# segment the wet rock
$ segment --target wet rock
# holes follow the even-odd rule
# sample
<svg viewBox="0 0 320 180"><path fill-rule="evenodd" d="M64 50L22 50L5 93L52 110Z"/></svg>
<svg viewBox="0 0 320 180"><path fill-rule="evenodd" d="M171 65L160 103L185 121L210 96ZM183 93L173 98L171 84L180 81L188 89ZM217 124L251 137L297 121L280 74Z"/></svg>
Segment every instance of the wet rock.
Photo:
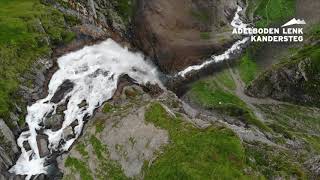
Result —
<svg viewBox="0 0 320 180"><path fill-rule="evenodd" d="M154 84L148 83L144 86L143 85L143 90L149 94L154 97L156 97L162 94L164 91L158 84Z"/></svg>
<svg viewBox="0 0 320 180"><path fill-rule="evenodd" d="M76 120L74 121L69 125L73 128L74 128L79 125L79 124L78 120Z"/></svg>
<svg viewBox="0 0 320 180"><path fill-rule="evenodd" d="M50 117L45 119L44 122L44 126L46 129L50 129L54 131L56 131L60 129L61 129L64 119L63 115L57 114L55 114Z"/></svg>
<svg viewBox="0 0 320 180"><path fill-rule="evenodd" d="M68 127L63 130L63 134L65 138L66 141L71 139L75 137L73 130L74 129L70 126Z"/></svg>
<svg viewBox="0 0 320 180"><path fill-rule="evenodd" d="M37 135L37 140L39 152L40 157L44 157L49 155L50 153L49 149L48 148L48 137L45 135Z"/></svg>
<svg viewBox="0 0 320 180"><path fill-rule="evenodd" d="M85 101L87 100L83 100L79 105L78 103L78 107L81 108L88 106L87 102Z"/></svg>
<svg viewBox="0 0 320 180"><path fill-rule="evenodd" d="M66 109L67 111L67 105L68 99L67 102L62 104L58 105L56 111L57 114L63 114Z"/></svg>
<svg viewBox="0 0 320 180"><path fill-rule="evenodd" d="M51 102L56 103L60 102L69 92L71 92L74 86L74 82L73 84L70 80L67 80L63 82L59 87L55 93L51 100Z"/></svg>
<svg viewBox="0 0 320 180"><path fill-rule="evenodd" d="M23 146L27 152L28 151L31 150L30 144L26 141L24 141L23 144Z"/></svg>

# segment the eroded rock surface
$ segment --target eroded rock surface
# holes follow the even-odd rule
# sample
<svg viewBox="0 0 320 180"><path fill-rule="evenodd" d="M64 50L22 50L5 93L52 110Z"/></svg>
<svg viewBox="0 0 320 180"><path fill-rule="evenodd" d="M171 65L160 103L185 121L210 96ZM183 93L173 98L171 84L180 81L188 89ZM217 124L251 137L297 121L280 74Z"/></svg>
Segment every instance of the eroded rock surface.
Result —
<svg viewBox="0 0 320 180"><path fill-rule="evenodd" d="M277 100L292 102L300 104L305 104L319 106L320 104L319 98L320 96L320 91L318 91L320 83L320 74L315 68L317 65L317 59L312 59L307 57L303 59L294 60L294 59L276 66L277 67L272 68L261 75L246 88L246 94L256 97L263 98L270 97Z"/></svg>
<svg viewBox="0 0 320 180"><path fill-rule="evenodd" d="M134 22L135 42L145 53L153 58L160 67L162 71L169 73L175 72L183 69L190 65L200 63L204 57L208 57L214 53L221 53L235 41L231 35L231 28L230 23L237 8L237 0L231 0L222 1L204 0L195 1L191 0L177 0L173 1L167 0L139 0L137 7L137 15Z"/></svg>

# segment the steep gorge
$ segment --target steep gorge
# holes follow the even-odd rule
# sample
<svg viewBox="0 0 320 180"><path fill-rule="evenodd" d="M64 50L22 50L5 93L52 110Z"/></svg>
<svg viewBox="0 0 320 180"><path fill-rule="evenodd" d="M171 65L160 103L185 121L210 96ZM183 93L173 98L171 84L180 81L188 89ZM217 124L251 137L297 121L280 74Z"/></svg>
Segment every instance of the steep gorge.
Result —
<svg viewBox="0 0 320 180"><path fill-rule="evenodd" d="M312 144L319 131L315 122L319 119L318 109L291 106L285 107L286 103L273 104L279 109L274 109L272 104L262 104L268 100L253 105L255 109L233 96L233 87L229 75L223 74L214 77L214 81L196 83L194 90L199 92L197 99L190 91L187 101L192 107L183 102L170 92L164 92L153 86L138 86L134 80L128 78L115 84L118 88L114 96L99 109L83 132L83 136L71 148L71 152L63 155L57 154L57 163L65 178L93 179L139 177L151 178L163 170L169 177L177 173L184 177L190 176L194 177L207 175L212 178L226 173L220 170L225 169L231 177L244 177L249 176L274 178L278 176L289 178L305 178L310 169L315 177L318 173L317 143ZM121 44L128 45L130 50L136 51L140 49L158 65L163 72L172 74L192 65L200 64L213 54L219 54L228 49L237 38L230 35L232 17L237 9L237 2L244 7L243 1L194 1L178 0L173 2L152 0L153 1L118 1L99 0L95 1L71 1L46 1L66 14L79 17L82 22L71 29L76 32L76 40L65 47L55 49L58 56L80 48L84 45L98 42L110 36ZM284 76L280 67L280 76L277 70L268 71L264 77L272 82L279 79L273 77L288 77L288 73L299 79L292 82L299 84L305 71L298 70L287 68ZM264 92L260 89L276 89L275 93L284 94L290 98L295 97L282 88L271 88L261 83L261 76L247 88L253 94ZM183 154L184 150L195 154L199 162L198 167L207 168L206 163L218 167L216 176L205 173L211 171L199 171L186 158L189 153ZM57 113L42 125L55 129L60 129L65 108L58 104ZM4 153L0 178L13 177L5 171L16 159L12 153ZM58 90L53 99L57 99L56 103L71 92L74 86L66 82ZM19 154L16 150L12 135L5 133L0 139L5 138L1 148L7 149L9 147ZM33 101L40 99L46 95L47 77L41 76L41 86L35 89L42 95L33 97ZM74 130L79 126L79 122L66 129L67 135L63 138L67 141L74 139ZM296 150L310 160L305 162L299 161L286 148ZM48 154L46 137L41 136L41 153ZM303 108L307 115L295 114L298 118L290 116L294 108ZM296 132L292 132L284 119L297 125ZM193 147L201 144L208 147L211 151L203 151ZM107 75L102 70L92 73L92 77ZM79 102L78 107L85 110L89 104L85 102ZM178 158L175 163L167 162L172 154ZM202 156L213 154L214 163ZM42 175L33 176L32 179L44 179L49 177ZM194 138L183 138L178 135L181 133L188 136L192 134ZM285 88L296 90L296 86L290 83ZM137 68L132 68L133 73L145 73ZM270 158L261 162L260 154L265 154L264 158ZM29 152L30 148L24 142L23 147ZM255 114L256 110L262 114L262 119ZM0 125L3 132L8 132L4 125ZM203 141L197 137L208 139L208 145ZM61 178L61 174L55 174L50 177ZM317 80L318 74L314 75L312 80ZM269 94L258 97L274 97ZM165 168L173 164L176 168ZM283 110L287 116L281 116ZM310 98L300 103L309 102ZM315 123L314 128L308 123ZM228 130L232 129L237 136ZM45 67L45 63L37 66ZM284 164L283 157L288 161ZM55 61L56 56L49 61ZM316 55L315 63L319 59ZM273 117L272 112L278 115ZM176 142L183 143L177 146ZM148 166L143 162L148 161Z"/></svg>

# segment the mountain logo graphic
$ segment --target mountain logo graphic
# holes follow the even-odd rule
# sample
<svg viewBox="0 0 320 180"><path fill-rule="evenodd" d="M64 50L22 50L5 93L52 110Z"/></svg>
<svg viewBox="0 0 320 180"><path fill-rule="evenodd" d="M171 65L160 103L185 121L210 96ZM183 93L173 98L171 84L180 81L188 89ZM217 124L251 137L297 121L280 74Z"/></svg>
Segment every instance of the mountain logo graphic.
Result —
<svg viewBox="0 0 320 180"><path fill-rule="evenodd" d="M293 25L305 25L306 24L305 20L303 20L294 18L292 19L286 23L282 26L280 27L285 27Z"/></svg>

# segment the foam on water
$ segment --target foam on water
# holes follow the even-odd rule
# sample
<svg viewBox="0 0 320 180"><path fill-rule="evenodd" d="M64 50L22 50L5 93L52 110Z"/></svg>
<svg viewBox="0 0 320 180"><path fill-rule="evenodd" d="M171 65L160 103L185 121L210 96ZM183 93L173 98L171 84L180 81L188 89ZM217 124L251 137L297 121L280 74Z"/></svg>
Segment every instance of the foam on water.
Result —
<svg viewBox="0 0 320 180"><path fill-rule="evenodd" d="M27 179L30 179L32 175L47 173L48 167L46 164L47 157L40 157L37 141L38 131L43 130L48 137L49 145L48 147L51 153L54 151L68 151L71 146L80 135L84 125L84 121L85 117L90 116L94 113L94 110L112 97L117 88L118 79L122 75L127 74L139 84L145 84L148 82L162 86L158 78L158 73L156 68L146 62L141 54L129 52L127 48L122 47L112 40L109 39L101 43L93 46L86 47L80 50L66 55L58 59L59 70L55 73L50 81L48 91L48 96L38 101L27 108L28 113L26 119L26 123L28 124L29 130L22 132L17 141L17 143L21 150L21 154L15 165L9 171L16 174L23 175L27 175ZM183 76L192 71L200 69L212 63L221 61L231 58L229 57L250 39L245 38L236 42L232 47L222 54L217 56L212 56L211 59L200 65L190 66L177 74ZM49 114L54 115L58 106L67 103L67 108L64 112L64 120L61 129L54 131L43 127L43 122ZM63 83L68 80L72 82L74 85L71 91L58 103L53 103L52 99ZM247 27L241 20L239 14L243 9L239 6L231 25L236 28ZM69 127L76 120L78 125L74 128L75 137L71 139L65 138L64 130ZM31 150L26 150L23 145L26 141L30 146ZM83 107L77 106L86 100L87 106Z"/></svg>
<svg viewBox="0 0 320 180"><path fill-rule="evenodd" d="M48 138L50 151L67 151L74 142L79 137L84 125L84 118L93 114L94 110L112 97L117 88L118 79L122 75L127 74L138 83L145 84L148 82L161 85L161 83L158 79L158 73L155 67L147 63L141 54L129 52L127 48L122 47L112 40L108 39L100 44L84 48L78 51L66 55L58 59L59 70L55 73L50 81L48 91L48 96L32 105L27 108L28 112L26 119L29 129L21 134L17 141L18 145L21 149L21 154L17 162L9 171L13 173L23 175L27 175L27 179L34 175L46 173L48 167L44 165L47 157L40 158L39 151L37 140L38 131L43 129ZM64 112L65 116L62 128L57 131L49 129L45 129L41 124L48 114L55 114L57 106L67 102L67 108ZM66 80L71 81L74 85L73 89L58 103L54 103L51 101L58 89ZM75 137L66 141L63 131L70 126L74 121L78 121L78 125L74 129ZM23 145L24 141L30 144L31 150L26 150ZM85 100L88 105L85 107L79 107L78 105Z"/></svg>
<svg viewBox="0 0 320 180"><path fill-rule="evenodd" d="M187 68L182 71L179 72L178 75L184 77L189 73L193 71L197 71L211 64L230 59L231 56L238 51L241 50L243 45L247 43L250 39L249 37L246 37L241 40L238 41L232 45L232 47L227 50L222 54L220 55L214 55L209 59L203 63L199 65L195 65L187 67ZM231 23L231 26L235 28L244 28L248 26L247 24L243 23L240 17L239 13L243 10L242 7L238 6L237 10L233 19Z"/></svg>

